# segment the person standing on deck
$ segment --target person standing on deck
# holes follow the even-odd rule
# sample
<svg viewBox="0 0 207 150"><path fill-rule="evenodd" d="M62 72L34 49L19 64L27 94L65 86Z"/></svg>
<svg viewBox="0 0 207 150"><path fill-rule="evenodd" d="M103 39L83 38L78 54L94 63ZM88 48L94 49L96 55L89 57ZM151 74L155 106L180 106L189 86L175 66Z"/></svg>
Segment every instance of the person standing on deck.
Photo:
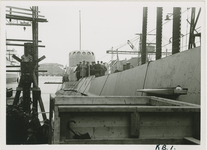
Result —
<svg viewBox="0 0 207 150"><path fill-rule="evenodd" d="M101 68L102 70L101 65L98 60L96 65L95 63L95 67L94 65L96 72L95 76L97 76L95 77L101 76Z"/></svg>
<svg viewBox="0 0 207 150"><path fill-rule="evenodd" d="M83 63L81 66L81 72L80 70L81 78L87 77L86 76L86 70L87 68L84 60Z"/></svg>
<svg viewBox="0 0 207 150"><path fill-rule="evenodd" d="M81 63L80 61L78 65L77 63L77 66L74 72L75 73L76 73L77 82L80 78L80 73L81 67Z"/></svg>
<svg viewBox="0 0 207 150"><path fill-rule="evenodd" d="M87 62L86 67L86 75L87 77L90 76L90 64L91 63Z"/></svg>
<svg viewBox="0 0 207 150"><path fill-rule="evenodd" d="M92 65L90 65L90 75L95 75L95 60L94 62L93 60Z"/></svg>

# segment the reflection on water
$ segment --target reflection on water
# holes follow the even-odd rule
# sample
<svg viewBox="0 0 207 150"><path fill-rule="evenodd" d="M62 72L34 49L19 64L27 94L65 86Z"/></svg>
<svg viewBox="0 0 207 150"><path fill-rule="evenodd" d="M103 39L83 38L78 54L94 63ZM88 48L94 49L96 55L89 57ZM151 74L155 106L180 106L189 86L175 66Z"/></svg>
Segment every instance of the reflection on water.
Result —
<svg viewBox="0 0 207 150"><path fill-rule="evenodd" d="M61 85L62 84L43 84L46 82L60 82L62 81L62 77L60 76L40 76L39 79L39 86L41 90L41 96L44 104L45 110L47 112L49 112L49 95L51 94L55 94L58 89L60 89ZM8 89L9 88L13 88L14 91L18 85L15 81L14 83L10 83L6 85ZM42 115L39 114L39 119L42 120ZM49 117L49 113L46 113L47 115L47 117ZM13 98L15 95L15 91L13 94ZM38 111L40 111L40 108L38 108Z"/></svg>

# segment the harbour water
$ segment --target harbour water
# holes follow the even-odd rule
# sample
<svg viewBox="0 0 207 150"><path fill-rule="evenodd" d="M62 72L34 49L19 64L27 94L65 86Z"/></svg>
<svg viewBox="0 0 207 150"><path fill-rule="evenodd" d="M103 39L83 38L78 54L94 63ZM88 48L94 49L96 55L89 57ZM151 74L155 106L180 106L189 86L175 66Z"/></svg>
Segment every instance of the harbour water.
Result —
<svg viewBox="0 0 207 150"><path fill-rule="evenodd" d="M60 89L61 85L62 84L45 84L45 82L61 82L62 80L62 76L39 76L39 86L41 90L41 96L44 104L46 115L47 113L47 119L49 116L49 102L50 94L55 94L58 89ZM12 83L6 84L7 88L12 88L14 91L18 85L17 81ZM42 116L39 112L39 118L41 122L42 120ZM13 93L13 98L15 95L15 90ZM40 110L40 108L38 108L38 113Z"/></svg>

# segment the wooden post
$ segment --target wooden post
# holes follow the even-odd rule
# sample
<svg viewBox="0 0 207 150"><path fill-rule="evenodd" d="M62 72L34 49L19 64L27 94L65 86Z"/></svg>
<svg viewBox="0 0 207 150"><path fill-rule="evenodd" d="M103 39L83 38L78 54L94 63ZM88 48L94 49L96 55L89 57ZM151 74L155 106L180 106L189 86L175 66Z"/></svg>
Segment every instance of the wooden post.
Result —
<svg viewBox="0 0 207 150"><path fill-rule="evenodd" d="M192 116L192 124L193 134L193 138L195 138L199 140L200 140L200 124L201 118L200 120L201 115L200 117L200 112L198 113L192 114L193 118Z"/></svg>
<svg viewBox="0 0 207 150"><path fill-rule="evenodd" d="M162 17L163 9L162 7L158 7L157 10L157 20L156 35L156 60L160 59L162 56Z"/></svg>
<svg viewBox="0 0 207 150"><path fill-rule="evenodd" d="M33 10L32 17L33 15L32 27L33 43L34 49L34 53L33 58L36 66L37 65L38 67L38 20L37 22L38 16L38 8L37 6L33 6L32 9ZM36 72L35 74L36 76L37 84L38 86L38 72Z"/></svg>
<svg viewBox="0 0 207 150"><path fill-rule="evenodd" d="M145 64L146 63L146 59L147 55L146 46L147 32L147 21L148 9L149 8L145 7L143 9L143 19L142 32L142 36L141 34L142 38L142 42L141 45L142 43L141 56L141 64Z"/></svg>
<svg viewBox="0 0 207 150"><path fill-rule="evenodd" d="M46 114L45 113L44 105L42 99L40 95L40 98L38 99L40 107L42 113L43 120L46 120L47 118ZM41 94L40 94L41 95Z"/></svg>
<svg viewBox="0 0 207 150"><path fill-rule="evenodd" d="M174 54L180 52L180 43L181 27L181 9L180 7L176 7L174 8L173 9L173 30L172 45L172 54Z"/></svg>
<svg viewBox="0 0 207 150"><path fill-rule="evenodd" d="M132 138L139 138L140 128L140 114L135 112L136 113L132 113L130 117L131 117L130 120L130 135L128 135Z"/></svg>
<svg viewBox="0 0 207 150"><path fill-rule="evenodd" d="M51 96L51 93L50 95L50 100L49 115L49 136L48 143L51 144L52 144L53 130L53 128L52 123L53 125L52 121L54 108L54 97Z"/></svg>

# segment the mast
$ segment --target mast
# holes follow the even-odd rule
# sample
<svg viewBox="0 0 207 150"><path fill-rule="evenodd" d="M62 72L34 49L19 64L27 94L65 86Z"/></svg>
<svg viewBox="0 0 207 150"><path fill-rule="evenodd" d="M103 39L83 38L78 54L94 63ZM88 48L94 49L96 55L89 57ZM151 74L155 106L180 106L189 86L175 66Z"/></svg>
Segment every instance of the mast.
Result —
<svg viewBox="0 0 207 150"><path fill-rule="evenodd" d="M81 51L81 11L79 9L79 32L80 36L79 34L80 42L80 46L79 44L80 48L79 48Z"/></svg>

